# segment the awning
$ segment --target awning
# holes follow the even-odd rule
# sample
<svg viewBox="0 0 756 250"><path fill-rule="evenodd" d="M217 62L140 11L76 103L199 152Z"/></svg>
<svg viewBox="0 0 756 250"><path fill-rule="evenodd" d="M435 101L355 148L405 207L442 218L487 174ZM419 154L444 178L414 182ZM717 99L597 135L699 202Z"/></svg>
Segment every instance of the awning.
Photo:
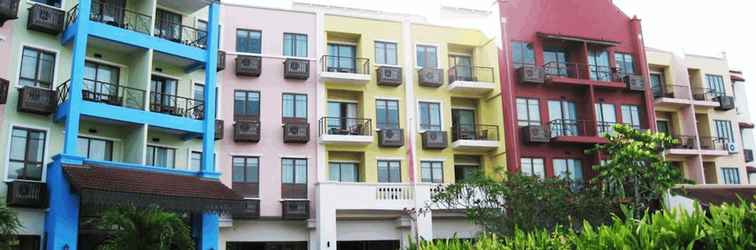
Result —
<svg viewBox="0 0 756 250"><path fill-rule="evenodd" d="M577 42L583 42L593 44L608 46L615 46L621 43L620 42L607 40L587 38L575 36L566 35L558 34L551 34L539 32L537 34L538 37L548 39L561 40Z"/></svg>
<svg viewBox="0 0 756 250"><path fill-rule="evenodd" d="M747 166L746 169L748 173L756 173L756 167L751 166Z"/></svg>
<svg viewBox="0 0 756 250"><path fill-rule="evenodd" d="M751 129L755 128L753 123L745 122L740 122L739 125L740 128Z"/></svg>
<svg viewBox="0 0 756 250"><path fill-rule="evenodd" d="M714 186L708 186L696 187L689 187L677 188L672 190L672 194L680 195L697 201L702 205L706 206L713 205L719 205L724 203L733 204L739 204L740 199L752 203L756 202L755 194L756 196L756 187Z"/></svg>
<svg viewBox="0 0 756 250"><path fill-rule="evenodd" d="M228 213L244 209L243 198L218 181L191 176L177 175L139 170L133 170L109 167L89 166L64 166L64 172L72 187L80 196L82 206L107 208L115 206L130 205L141 207L157 206L167 210L185 212L207 212Z"/></svg>

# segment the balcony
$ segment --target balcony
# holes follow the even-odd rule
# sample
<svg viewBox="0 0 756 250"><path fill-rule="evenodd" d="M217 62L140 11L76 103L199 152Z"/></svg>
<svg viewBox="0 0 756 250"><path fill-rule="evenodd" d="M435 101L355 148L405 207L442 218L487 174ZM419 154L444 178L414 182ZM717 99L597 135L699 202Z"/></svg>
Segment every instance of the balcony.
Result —
<svg viewBox="0 0 756 250"><path fill-rule="evenodd" d="M690 86L686 85L678 84L667 85L657 86L651 89L655 98L655 106L661 108L678 109L689 105L692 99Z"/></svg>
<svg viewBox="0 0 756 250"><path fill-rule="evenodd" d="M150 111L153 112L166 114L174 116L198 120L204 120L204 102L201 100L197 100L190 98L175 95L160 93L150 93Z"/></svg>
<svg viewBox="0 0 756 250"><path fill-rule="evenodd" d="M234 125L234 142L249 142L256 143L260 141L261 131L261 124L257 121L241 120L237 120Z"/></svg>
<svg viewBox="0 0 756 250"><path fill-rule="evenodd" d="M377 70L377 84L381 86L397 86L401 85L403 80L402 75L402 67L380 66Z"/></svg>
<svg viewBox="0 0 756 250"><path fill-rule="evenodd" d="M405 208L410 208L415 206L415 200L417 192L425 191L427 199L430 199L429 188L421 189L423 188L414 189L411 184L401 183L348 183L326 182L321 182L317 184L318 193L322 194L321 200L329 200L329 206L339 210L401 210ZM346 200L344 197L350 197Z"/></svg>
<svg viewBox="0 0 756 250"><path fill-rule="evenodd" d="M310 64L308 60L294 59L289 58L284 61L284 79L306 80L309 78L310 72Z"/></svg>
<svg viewBox="0 0 756 250"><path fill-rule="evenodd" d="M159 38L201 49L205 49L207 44L207 32L194 27L190 27L177 23L175 23L162 20L155 23L154 31L153 35Z"/></svg>
<svg viewBox="0 0 756 250"><path fill-rule="evenodd" d="M34 4L29 9L27 24L27 29L45 33L53 35L57 35L63 31L63 26L65 21L65 17L66 13L64 11L48 6L41 4Z"/></svg>
<svg viewBox="0 0 756 250"><path fill-rule="evenodd" d="M473 96L484 96L492 91L496 89L496 85L494 75L494 68L490 67L484 67L464 65L458 65L451 67L448 71L449 85L448 87L450 92L454 94Z"/></svg>
<svg viewBox="0 0 756 250"><path fill-rule="evenodd" d="M728 140L727 138L711 137L707 136L699 137L699 143L702 151L701 153L705 156L728 156L729 154L727 148Z"/></svg>
<svg viewBox="0 0 756 250"><path fill-rule="evenodd" d="M23 112L44 115L52 114L56 110L57 98L56 91L48 89L29 86L23 86L19 91L18 105L17 106L18 112Z"/></svg>
<svg viewBox="0 0 756 250"><path fill-rule="evenodd" d="M84 101L94 102L140 110L144 110L144 102L146 91L139 89L97 81L85 80L82 92L82 97ZM69 88L70 80L67 80L56 88L58 94L59 104L66 102L69 96Z"/></svg>
<svg viewBox="0 0 756 250"><path fill-rule="evenodd" d="M443 85L443 69L427 68L423 68L418 70L418 82L419 86L427 87L431 87L435 88Z"/></svg>
<svg viewBox="0 0 756 250"><path fill-rule="evenodd" d="M365 84L371 80L370 71L370 64L369 59L365 58L344 57L338 56L324 55L321 59L322 68L321 71L320 76L323 81L356 84L361 85Z"/></svg>
<svg viewBox="0 0 756 250"><path fill-rule="evenodd" d="M671 137L677 141L673 144L670 149L667 150L667 153L671 155L680 155L685 156L698 155L699 152L697 144L697 140L695 135L672 135Z"/></svg>
<svg viewBox="0 0 756 250"><path fill-rule="evenodd" d="M378 139L380 147L402 147L404 144L404 133L403 129L399 128L383 128L378 131Z"/></svg>
<svg viewBox="0 0 756 250"><path fill-rule="evenodd" d="M599 87L622 89L628 88L623 79L618 69L607 66L594 65L574 63L564 63L550 62L544 65L544 69L547 82L575 85L593 85Z"/></svg>
<svg viewBox="0 0 756 250"><path fill-rule="evenodd" d="M371 119L336 117L322 117L319 121L319 128L320 144L331 144L336 145L340 144L345 145L365 145L373 142L372 129L372 123Z"/></svg>
<svg viewBox="0 0 756 250"><path fill-rule="evenodd" d="M498 126L494 125L470 124L472 125L460 125L452 128L452 147L458 150L481 151L488 151L497 149L499 146L499 130Z"/></svg>
<svg viewBox="0 0 756 250"><path fill-rule="evenodd" d="M108 3L96 1L92 1L91 5L90 21L97 22L124 29L149 35L152 23L152 19L149 15L141 13ZM68 11L66 19L66 27L73 23L78 13L78 4Z"/></svg>
<svg viewBox="0 0 756 250"><path fill-rule="evenodd" d="M558 119L549 122L548 126L552 140L552 142L572 143L583 144L589 144L606 143L607 141L605 138L601 137L599 131L604 132L609 132L609 124L603 124L600 126L595 122L597 121L583 120Z"/></svg>
<svg viewBox="0 0 756 250"><path fill-rule="evenodd" d="M7 80L3 78L0 78L0 104L5 104L7 103L7 99L10 86L10 82Z"/></svg>
<svg viewBox="0 0 756 250"><path fill-rule="evenodd" d="M11 20L17 19L18 17L18 12L19 0L0 0L0 27L2 27L6 21Z"/></svg>
<svg viewBox="0 0 756 250"><path fill-rule="evenodd" d="M48 208L48 195L47 186L45 183L37 182L30 182L17 180L5 183L8 185L6 200L6 204L10 207L42 208Z"/></svg>
<svg viewBox="0 0 756 250"><path fill-rule="evenodd" d="M693 101L694 105L701 107L712 108L718 108L721 104L713 99L718 96L713 90L706 88L692 88L693 97Z"/></svg>
<svg viewBox="0 0 756 250"><path fill-rule="evenodd" d="M309 200L290 200L286 199L281 201L282 207L282 219L287 220L305 220L309 219L309 212L310 204Z"/></svg>

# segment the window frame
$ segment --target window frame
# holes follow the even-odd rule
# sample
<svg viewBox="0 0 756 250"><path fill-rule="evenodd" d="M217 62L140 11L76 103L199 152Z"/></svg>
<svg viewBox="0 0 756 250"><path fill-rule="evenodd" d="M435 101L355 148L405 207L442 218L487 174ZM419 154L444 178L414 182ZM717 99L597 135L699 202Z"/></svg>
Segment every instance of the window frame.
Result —
<svg viewBox="0 0 756 250"><path fill-rule="evenodd" d="M375 65L382 65L397 66L399 65L398 50L399 50L398 43L390 41L376 40L374 42L374 49ZM394 63L389 63L389 54L387 50L387 45L393 45L393 55ZM383 55L381 56L378 55L378 50L379 44L383 46ZM383 61L382 64L378 59L382 57Z"/></svg>
<svg viewBox="0 0 756 250"><path fill-rule="evenodd" d="M308 57L309 51L309 38L307 34L300 33L284 32L282 38L283 42L282 49L282 55L285 57L295 57L304 58ZM305 45L304 52L305 50L305 55L301 56L296 53L298 50L297 42L299 37L304 37ZM286 50L286 44L291 42L291 50L294 55L287 55ZM293 38L291 40L287 40L287 35Z"/></svg>
<svg viewBox="0 0 756 250"><path fill-rule="evenodd" d="M536 66L536 60L535 51L533 47L531 42L521 41L511 41L511 45L512 53L511 57L512 61L512 65L516 68L515 69L523 67L527 65L530 66ZM518 49L520 50L519 54L523 57L519 59L515 57L516 53L515 52L518 48L514 47L518 45L522 46ZM530 59L528 55L528 48L530 54L532 57L532 63L527 63Z"/></svg>
<svg viewBox="0 0 756 250"><path fill-rule="evenodd" d="M583 167L583 162L581 159L573 158L552 158L552 170L554 177L560 178L564 178L566 177L570 179L570 181L575 181L573 176L576 171L570 171L570 166L576 169L579 167L580 169L580 181L583 182L585 181L585 178L582 167ZM556 168L557 166L557 161L564 161L565 163L566 176L560 176ZM579 165L575 165L575 161L579 163Z"/></svg>
<svg viewBox="0 0 756 250"><path fill-rule="evenodd" d="M9 132L7 140L6 159L5 158L6 165L4 178L6 181L19 180L34 182L46 182L46 172L48 144L49 130L46 128L39 128L28 126L10 124L9 128ZM43 151L41 152L42 156L42 161L36 164L41 164L41 170L40 179L38 180L29 179L11 178L9 176L11 170L10 166L10 162L14 161L11 157L11 145L13 141L13 131L16 129L38 132L42 132L44 134ZM28 148L29 142L28 135L25 144L27 149L24 153L24 158L21 162L24 164L24 168L26 168L25 164L26 164L28 156Z"/></svg>
<svg viewBox="0 0 756 250"><path fill-rule="evenodd" d="M328 164L328 180L332 182L347 183L358 183L362 182L360 179L360 162L352 161L329 161ZM346 181L342 180L344 179L341 173L342 173L342 168L346 165L352 165L354 168L355 177L353 182ZM331 168L333 164L337 164L339 169L338 176L337 180L332 180L331 177L333 173L332 174Z"/></svg>
<svg viewBox="0 0 756 250"><path fill-rule="evenodd" d="M520 160L520 173L524 176L530 176L537 177L543 180L546 176L546 159L542 157L521 157ZM541 162L541 171L542 175L536 175L535 168L535 164L534 164L536 160L540 160ZM524 172L525 166L524 161L529 161L529 173Z"/></svg>
<svg viewBox="0 0 756 250"><path fill-rule="evenodd" d="M622 52L614 52L615 65L619 70L619 72L618 72L621 76L632 75L636 74L637 70L635 65L635 61L636 61L634 56L632 53ZM629 63L630 67L631 65L630 72L626 72L626 65L627 67ZM629 62L628 60L629 57ZM620 60L617 59L622 59Z"/></svg>
<svg viewBox="0 0 756 250"><path fill-rule="evenodd" d="M401 109L400 105L399 100L395 99L380 98L376 98L375 102L376 122L376 129L391 128L401 128ZM396 103L396 122L394 123L388 122L389 118L389 103ZM378 113L379 107L384 107L385 112L386 116L386 122L381 122Z"/></svg>
<svg viewBox="0 0 756 250"><path fill-rule="evenodd" d="M260 120L261 113L262 109L261 104L262 106L262 99L261 92L257 90L247 90L236 89L234 92L234 101L233 99L234 105L233 109L234 115L234 120L244 119L248 118L252 118L254 120ZM238 93L243 93L245 97L243 106L244 112L240 113L237 113L237 100L236 98ZM258 98L257 103L257 107L256 114L250 112L246 110L249 105L248 102L255 102L250 98L254 95L252 94L256 94Z"/></svg>
<svg viewBox="0 0 756 250"><path fill-rule="evenodd" d="M113 161L113 157L114 153L113 151L114 147L114 140L106 139L99 137L95 137L84 135L79 135L77 139L84 139L86 140L88 145L87 144L88 153L87 151L85 156L84 154L83 156L84 152L77 152L87 159L88 159L90 158L91 144L93 140L96 141L102 141L106 143L106 147L109 147L109 155L106 155L105 159L103 160L108 161Z"/></svg>
<svg viewBox="0 0 756 250"><path fill-rule="evenodd" d="M722 167L721 170L721 175L723 183L724 184L734 185L738 185L741 184L740 177L740 169L736 167Z"/></svg>
<svg viewBox="0 0 756 250"><path fill-rule="evenodd" d="M641 120L641 110L640 105L630 104L624 104L620 105L622 120L621 122L626 125L628 125L638 130L642 129ZM629 118L626 114L626 110L630 114ZM638 117L634 117L634 115Z"/></svg>
<svg viewBox="0 0 756 250"><path fill-rule="evenodd" d="M308 111L308 98L309 98L307 94L297 93L284 92L281 96L282 106L281 115L283 119L302 119L306 120L309 116ZM304 101L305 105L304 110L304 117L298 117L297 114L298 109L297 108L297 97L304 97ZM285 100L286 96L292 96L292 112L293 116L286 116L285 114L287 109Z"/></svg>
<svg viewBox="0 0 756 250"><path fill-rule="evenodd" d="M726 139L728 143L729 142L731 143L735 143L735 136L732 121L728 120L716 120L715 118L714 123L714 128L718 139ZM724 133L725 137L722 137ZM722 126L726 126L727 127L722 127Z"/></svg>
<svg viewBox="0 0 756 250"><path fill-rule="evenodd" d="M420 69L425 68L436 69L440 69L441 57L441 56L439 52L440 50L440 46L433 44L425 44L419 43L415 45L415 64L416 68ZM427 60L432 58L427 55L427 49L432 47L435 51L436 56L432 59L435 61L435 67L428 67L423 65L421 66L420 64L420 60L418 60L420 55L419 50L420 48L424 48L426 51L423 57L426 61L427 63Z"/></svg>
<svg viewBox="0 0 756 250"><path fill-rule="evenodd" d="M30 86L28 85L22 85L21 80L32 81L35 83L32 87L42 88L39 83L40 83L40 67L41 55L44 54L53 55L53 64L51 67L52 71L51 74L51 81L49 84L50 87L45 89L53 89L57 86L54 86L57 78L56 74L58 66L58 51L45 49L41 47L33 46L22 44L19 54L19 64L17 68L17 73L18 73L16 85L17 87ZM34 79L22 77L22 72L23 70L24 51L28 49L32 50L38 53L37 58L35 62L35 67L34 71L35 77Z"/></svg>
<svg viewBox="0 0 756 250"><path fill-rule="evenodd" d="M708 89L709 87L709 92L711 93L716 97L722 96L726 96L727 94L726 86L724 77L722 75L710 74L705 74L705 78Z"/></svg>
<svg viewBox="0 0 756 250"><path fill-rule="evenodd" d="M444 167L444 161L436 160L421 160L420 163L420 178L422 183L438 183L444 183L445 178ZM426 163L430 164L430 181L429 181L423 177L423 173L424 169L426 169L423 165ZM440 169L441 181L437 182L434 179L435 170L434 165L436 164L440 164Z"/></svg>
<svg viewBox="0 0 756 250"><path fill-rule="evenodd" d="M443 104L441 101L423 100L417 100L417 106L419 119L417 119L418 130L419 132L430 131L443 131L444 127L444 119ZM438 130L434 130L433 128L424 128L423 119L423 106L424 104L428 105L433 104L438 105L439 119ZM431 120L430 110L430 106L428 106L428 119L431 124L426 124L430 126L435 126Z"/></svg>
<svg viewBox="0 0 756 250"><path fill-rule="evenodd" d="M147 144L145 150L145 164L159 168L176 169L176 164L177 148L154 144ZM163 166L155 165L155 158L157 150L158 149L164 149L168 151L169 152L173 152L173 163L169 166ZM151 146L153 148L153 152L152 154L153 156L151 160L153 164L147 163L151 161L147 158L148 153L146 151L150 150Z"/></svg>
<svg viewBox="0 0 756 250"><path fill-rule="evenodd" d="M377 179L378 183L401 183L402 181L402 165L401 160L395 159L377 159L376 163ZM398 164L398 169L395 170L398 171L398 180L392 180L392 167L391 163L395 163ZM381 181L381 175L382 173L380 164L383 162L386 163L386 173L385 171L387 181Z"/></svg>
<svg viewBox="0 0 756 250"><path fill-rule="evenodd" d="M263 37L262 30L251 29L237 28L235 32L235 48L236 52L254 54L262 54L263 41ZM246 35L246 37L249 41L246 42L245 46L248 46L249 51L244 51L240 49L240 41L239 32L244 32ZM251 37L253 33L259 34L259 47L257 52L255 52L255 48L253 48L253 42L254 38Z"/></svg>
<svg viewBox="0 0 756 250"><path fill-rule="evenodd" d="M308 167L309 169L309 163L307 158L282 157L281 160L281 183L291 185L306 185L309 183L308 176L309 172ZM305 164L304 167L305 175L304 183L297 182L297 162L301 162L302 160ZM287 159L288 160L292 161L292 180L285 180L284 177L285 176L284 163Z"/></svg>
<svg viewBox="0 0 756 250"><path fill-rule="evenodd" d="M235 183L256 184L260 184L260 158L262 157L256 156L247 156L235 155L231 157L231 179L232 183L237 182ZM240 158L244 160L243 167L244 171L242 181L237 181L235 177L234 166L235 159L239 159ZM256 172L256 180L248 180L247 177L248 177L249 163L248 163L250 159L255 159L257 163L255 168Z"/></svg>
<svg viewBox="0 0 756 250"><path fill-rule="evenodd" d="M515 103L517 114L517 121L518 127L533 126L543 126L541 116L540 99L536 98L524 97L518 97L515 99ZM521 100L525 101L526 115L528 120L520 120L520 105L519 101ZM535 101L536 106L538 115L537 120L533 120L531 116L531 101ZM523 125L520 123L528 123L527 125Z"/></svg>
<svg viewBox="0 0 756 250"><path fill-rule="evenodd" d="M596 120L597 130L598 134L609 133L613 133L613 126L618 123L617 115L616 104L609 103L603 102L597 102L594 106ZM613 115L613 121L608 120L606 119L611 117L605 110L605 106L611 108Z"/></svg>

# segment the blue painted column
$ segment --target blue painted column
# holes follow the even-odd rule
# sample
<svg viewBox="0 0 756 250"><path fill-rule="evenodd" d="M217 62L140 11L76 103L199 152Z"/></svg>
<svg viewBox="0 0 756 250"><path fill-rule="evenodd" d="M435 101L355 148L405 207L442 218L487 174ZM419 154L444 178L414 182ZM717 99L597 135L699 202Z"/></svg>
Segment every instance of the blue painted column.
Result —
<svg viewBox="0 0 756 250"><path fill-rule="evenodd" d="M218 178L217 172L214 165L215 128L216 112L216 82L218 58L219 38L219 25L220 5L217 0L211 3L209 7L208 23L207 54L207 58L205 62L205 82L204 95L205 115L203 123L204 130L203 139L202 163L201 176L211 178Z"/></svg>
<svg viewBox="0 0 756 250"><path fill-rule="evenodd" d="M71 28L75 29L78 32L74 35L73 42L73 49L71 67L71 77L68 101L69 102L67 118L65 121L65 129L63 153L67 155L78 155L77 139L79 134L79 125L81 113L82 99L83 80L85 68L85 61L88 33L90 22L89 18L91 7L91 0L80 0L78 6L77 18Z"/></svg>
<svg viewBox="0 0 756 250"><path fill-rule="evenodd" d="M70 185L64 176L63 169L63 165L81 165L83 161L82 157L74 157L62 155L57 155L53 157L53 162L47 165L47 184L49 195L49 209L46 214L45 221L46 242L47 250L60 250L67 246L71 249L77 249L79 202L79 196L72 191Z"/></svg>
<svg viewBox="0 0 756 250"><path fill-rule="evenodd" d="M201 216L201 233L200 242L198 248L200 250L218 250L219 234L219 226L218 215L214 213L203 213Z"/></svg>

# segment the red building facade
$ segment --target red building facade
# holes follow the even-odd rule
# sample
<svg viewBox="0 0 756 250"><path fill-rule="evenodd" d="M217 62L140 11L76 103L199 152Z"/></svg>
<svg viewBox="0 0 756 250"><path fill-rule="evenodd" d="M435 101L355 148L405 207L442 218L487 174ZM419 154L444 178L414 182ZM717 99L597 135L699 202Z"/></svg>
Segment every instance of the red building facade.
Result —
<svg viewBox="0 0 756 250"><path fill-rule="evenodd" d="M589 179L593 174L590 167L600 162L598 156L585 154L584 150L606 141L601 135L611 130L611 126L618 123L628 124L640 129L655 129L652 94L649 85L648 72L640 19L628 17L609 0L508 0L499 2L501 17L503 50L500 54L502 91L508 167L510 171L549 177L554 176L568 176L574 179Z"/></svg>

